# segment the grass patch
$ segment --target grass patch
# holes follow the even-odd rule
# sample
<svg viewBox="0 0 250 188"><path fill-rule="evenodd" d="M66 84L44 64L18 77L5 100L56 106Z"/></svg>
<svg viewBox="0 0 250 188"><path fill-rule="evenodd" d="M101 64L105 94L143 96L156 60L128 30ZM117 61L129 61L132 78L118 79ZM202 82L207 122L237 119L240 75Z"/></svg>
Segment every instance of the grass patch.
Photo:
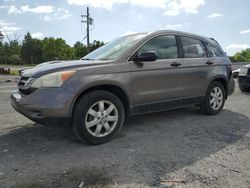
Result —
<svg viewBox="0 0 250 188"><path fill-rule="evenodd" d="M10 75L20 76L19 75L19 70L12 70L14 69L10 70Z"/></svg>
<svg viewBox="0 0 250 188"><path fill-rule="evenodd" d="M18 65L10 64L0 64L0 67L9 67L7 66L16 67L14 66L19 67L33 67L37 65L23 64Z"/></svg>

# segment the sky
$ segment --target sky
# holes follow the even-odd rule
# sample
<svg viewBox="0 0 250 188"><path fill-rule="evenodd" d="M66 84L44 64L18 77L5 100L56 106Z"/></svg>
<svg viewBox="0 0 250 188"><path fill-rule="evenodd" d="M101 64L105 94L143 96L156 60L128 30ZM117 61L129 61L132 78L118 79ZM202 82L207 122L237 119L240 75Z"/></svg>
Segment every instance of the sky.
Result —
<svg viewBox="0 0 250 188"><path fill-rule="evenodd" d="M81 23L81 15L86 13L86 7L90 6L90 15L94 20L93 24L90 28L90 41L97 40L107 42L120 36L140 32L149 32L159 30L167 30L165 29L184 31L215 38L221 45L228 55L232 55L237 52L250 47L250 0L52 0L0 0L0 31L9 38L22 40L25 34L29 31L33 38L56 37L65 39L68 44L72 46L77 41L87 42L83 40L86 35L86 24Z"/></svg>

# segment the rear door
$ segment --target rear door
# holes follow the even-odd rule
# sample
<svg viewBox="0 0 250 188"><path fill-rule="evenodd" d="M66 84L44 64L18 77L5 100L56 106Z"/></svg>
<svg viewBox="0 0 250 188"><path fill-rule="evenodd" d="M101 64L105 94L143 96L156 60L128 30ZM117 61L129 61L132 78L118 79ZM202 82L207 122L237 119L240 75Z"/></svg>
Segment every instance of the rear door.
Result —
<svg viewBox="0 0 250 188"><path fill-rule="evenodd" d="M155 109L152 105L152 109L149 105L147 110L157 110L157 103L159 108L167 108L173 106L182 104L182 71L181 64L182 60L178 56L178 51L176 37L173 35L162 35L151 39L142 46L136 53L137 55L145 52L152 51L156 52L157 57L157 61L147 62L141 62L141 64L131 61L131 76L132 102L134 106L141 106L147 104L156 104ZM165 104L161 103L165 101Z"/></svg>
<svg viewBox="0 0 250 188"><path fill-rule="evenodd" d="M209 59L204 45L202 41L198 39L184 36L180 36L181 44L182 42L183 60L183 64L182 62L183 70L183 94L184 104L187 103L192 103L197 101L195 100L202 100L202 96L205 96L208 84L208 75L210 71L212 71L213 67L209 65Z"/></svg>
<svg viewBox="0 0 250 188"><path fill-rule="evenodd" d="M214 65L223 65L221 64L225 63L226 59L225 61L225 55L223 51L222 51L217 47L212 45L205 42L204 44L206 47L207 51L208 55L207 53L209 59L209 63L207 64Z"/></svg>

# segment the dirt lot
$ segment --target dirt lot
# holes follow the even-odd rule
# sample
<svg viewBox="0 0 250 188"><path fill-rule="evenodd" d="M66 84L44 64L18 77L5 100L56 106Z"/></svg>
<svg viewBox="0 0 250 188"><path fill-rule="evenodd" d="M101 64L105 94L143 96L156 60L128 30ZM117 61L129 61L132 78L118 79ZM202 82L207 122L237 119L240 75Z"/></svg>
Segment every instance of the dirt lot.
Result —
<svg viewBox="0 0 250 188"><path fill-rule="evenodd" d="M0 187L166 187L219 187L246 188L250 187L250 94L241 94L236 84L236 92L227 100L224 111L216 116L204 116L195 108L182 109L142 116L132 117L128 119L119 137L108 143L97 146L91 146L80 143L72 134L69 128L62 127L50 128L35 124L13 110L9 104L9 94L16 89L15 83L0 83ZM161 182L161 180L175 180L172 182Z"/></svg>

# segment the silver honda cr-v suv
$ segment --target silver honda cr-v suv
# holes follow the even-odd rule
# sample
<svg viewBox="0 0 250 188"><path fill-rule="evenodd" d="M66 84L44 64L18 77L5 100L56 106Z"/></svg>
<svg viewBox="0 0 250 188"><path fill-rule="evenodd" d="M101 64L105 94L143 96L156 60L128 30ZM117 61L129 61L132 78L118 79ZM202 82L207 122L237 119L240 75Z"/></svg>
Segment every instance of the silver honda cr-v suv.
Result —
<svg viewBox="0 0 250 188"><path fill-rule="evenodd" d="M32 120L39 123L48 125L64 123L69 123L72 127L74 133L80 140L95 144L103 143L112 139L120 132L126 116L170 109L190 105L198 105L203 113L211 115L217 114L222 110L225 100L234 90L234 82L232 78L232 64L217 42L213 39L187 33L174 31L158 31L149 33L142 33L121 37L110 42L77 61L57 61L44 63L32 68L23 71L18 85L19 89L11 95L11 104L16 110Z"/></svg>

